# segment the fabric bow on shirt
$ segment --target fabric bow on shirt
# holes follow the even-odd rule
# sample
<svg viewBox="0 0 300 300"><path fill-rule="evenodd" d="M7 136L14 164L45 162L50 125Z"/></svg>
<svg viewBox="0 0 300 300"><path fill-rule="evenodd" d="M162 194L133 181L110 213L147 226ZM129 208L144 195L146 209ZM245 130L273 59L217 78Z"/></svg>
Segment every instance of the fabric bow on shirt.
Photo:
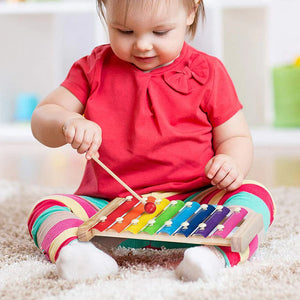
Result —
<svg viewBox="0 0 300 300"><path fill-rule="evenodd" d="M164 75L164 79L167 84L173 89L183 94L189 94L192 88L191 81L195 80L201 85L205 84L208 78L209 74L209 67L207 61L202 57L198 55L193 55L187 65L181 69L168 71Z"/></svg>

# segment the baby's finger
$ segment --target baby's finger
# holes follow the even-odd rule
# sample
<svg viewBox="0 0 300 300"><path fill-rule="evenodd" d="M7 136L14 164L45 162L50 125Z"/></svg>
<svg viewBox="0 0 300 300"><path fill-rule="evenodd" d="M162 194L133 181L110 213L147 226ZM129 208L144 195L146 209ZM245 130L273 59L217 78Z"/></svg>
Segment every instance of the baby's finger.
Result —
<svg viewBox="0 0 300 300"><path fill-rule="evenodd" d="M74 138L71 144L71 145L74 149L78 149L81 145L83 141L84 137L84 129L81 129L77 127L76 130Z"/></svg>
<svg viewBox="0 0 300 300"><path fill-rule="evenodd" d="M238 176L235 181L234 181L228 186L226 188L227 191L233 191L239 188L243 183L243 176Z"/></svg>
<svg viewBox="0 0 300 300"><path fill-rule="evenodd" d="M212 158L207 164L205 170L206 174L209 179L213 179L217 173L218 171L221 166L221 164L214 158Z"/></svg>
<svg viewBox="0 0 300 300"><path fill-rule="evenodd" d="M230 167L227 163L223 163L219 168L215 175L212 179L212 181L211 181L213 185L216 185L223 181L230 172L231 170L231 165Z"/></svg>
<svg viewBox="0 0 300 300"><path fill-rule="evenodd" d="M217 187L220 189L226 189L237 179L238 175L238 174L237 170L233 169L231 170L230 170L222 180L218 182Z"/></svg>
<svg viewBox="0 0 300 300"><path fill-rule="evenodd" d="M87 151L86 155L86 159L90 159L94 156L98 157L99 156L98 151L99 148L101 144L101 138L95 135L90 147L89 148Z"/></svg>
<svg viewBox="0 0 300 300"><path fill-rule="evenodd" d="M90 148L93 141L93 134L91 133L87 130L85 130L84 133L82 142L79 147L78 146L77 152L81 154L85 153Z"/></svg>
<svg viewBox="0 0 300 300"><path fill-rule="evenodd" d="M66 127L63 127L63 133L65 137L66 142L70 144L72 144L74 137L75 137L75 133L76 131L74 126L70 126Z"/></svg>

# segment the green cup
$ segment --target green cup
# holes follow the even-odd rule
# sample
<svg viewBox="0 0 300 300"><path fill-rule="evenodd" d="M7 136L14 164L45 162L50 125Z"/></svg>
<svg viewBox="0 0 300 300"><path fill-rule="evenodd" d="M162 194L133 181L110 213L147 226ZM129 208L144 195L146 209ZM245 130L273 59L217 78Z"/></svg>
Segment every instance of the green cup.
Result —
<svg viewBox="0 0 300 300"><path fill-rule="evenodd" d="M300 66L294 65L290 65L288 66L278 67L273 69L273 80L274 94L275 116L275 127L300 127Z"/></svg>

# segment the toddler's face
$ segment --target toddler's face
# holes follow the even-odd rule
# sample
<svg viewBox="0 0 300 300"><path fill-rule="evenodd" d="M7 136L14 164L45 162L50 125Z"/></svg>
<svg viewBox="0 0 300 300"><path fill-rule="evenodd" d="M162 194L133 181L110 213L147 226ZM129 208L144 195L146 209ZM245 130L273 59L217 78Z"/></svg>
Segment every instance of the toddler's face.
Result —
<svg viewBox="0 0 300 300"><path fill-rule="evenodd" d="M183 45L187 26L193 23L194 18L194 14L188 15L182 0L162 1L156 1L156 5L145 5L145 1L132 1L133 4L129 5L127 12L125 6L126 1L118 1L117 8L113 0L106 0L106 14L111 46L115 54L122 60L132 63L140 69L146 71L167 63L173 60L179 55ZM123 2L124 7L121 7Z"/></svg>

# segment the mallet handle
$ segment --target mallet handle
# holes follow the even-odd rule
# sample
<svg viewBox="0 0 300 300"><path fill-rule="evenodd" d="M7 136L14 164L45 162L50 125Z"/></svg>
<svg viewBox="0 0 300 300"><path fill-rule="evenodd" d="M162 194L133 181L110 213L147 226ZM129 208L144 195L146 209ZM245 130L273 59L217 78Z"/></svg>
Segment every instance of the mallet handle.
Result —
<svg viewBox="0 0 300 300"><path fill-rule="evenodd" d="M92 157L93 160L100 166L109 174L118 182L133 196L137 199L142 203L145 204L146 202L145 200L134 191L124 182L111 170L102 162L97 158L96 157Z"/></svg>

